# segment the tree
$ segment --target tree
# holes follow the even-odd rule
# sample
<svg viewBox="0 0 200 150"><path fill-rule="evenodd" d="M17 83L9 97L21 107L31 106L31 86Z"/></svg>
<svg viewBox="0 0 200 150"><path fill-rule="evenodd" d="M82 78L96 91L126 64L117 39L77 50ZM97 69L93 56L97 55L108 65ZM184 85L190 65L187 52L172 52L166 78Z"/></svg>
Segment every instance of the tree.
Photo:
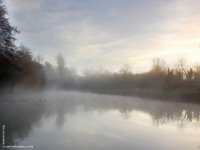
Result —
<svg viewBox="0 0 200 150"><path fill-rule="evenodd" d="M197 63L194 67L195 70L194 77L195 80L200 80L200 65L198 64Z"/></svg>
<svg viewBox="0 0 200 150"><path fill-rule="evenodd" d="M184 58L180 58L178 61L178 70L180 70L183 74L184 72L185 77L187 77L187 69L188 67L186 65L186 60Z"/></svg>
<svg viewBox="0 0 200 150"><path fill-rule="evenodd" d="M63 79L65 75L64 76L65 72L65 60L64 56L60 53L56 56L56 59L58 67L58 72L60 76L60 79Z"/></svg>
<svg viewBox="0 0 200 150"><path fill-rule="evenodd" d="M152 72L157 73L159 73L165 71L165 66L166 64L164 60L159 58L155 58L151 61L153 62L152 68Z"/></svg>
<svg viewBox="0 0 200 150"><path fill-rule="evenodd" d="M131 74L131 66L128 64L124 64L121 68L119 72L122 74L127 74L125 75L130 74Z"/></svg>
<svg viewBox="0 0 200 150"><path fill-rule="evenodd" d="M15 46L14 41L16 40L14 36L15 33L19 33L19 32L16 27L12 26L9 21L7 17L7 11L5 6L2 0L0 0L0 52L4 52L4 54L6 50L8 54L13 53L15 49Z"/></svg>
<svg viewBox="0 0 200 150"><path fill-rule="evenodd" d="M0 0L0 69L0 86L2 86L4 84L11 84L13 88L13 86L16 82L18 78L19 72L19 66L16 65L18 61L16 61L15 47L14 40L15 42L14 34L19 32L16 27L11 26L8 18L7 17L7 11L5 6L2 0Z"/></svg>
<svg viewBox="0 0 200 150"><path fill-rule="evenodd" d="M21 64L25 64L32 61L32 55L28 47L24 46L25 45L20 45L17 52L16 53L16 54L19 59ZM25 67L27 67L26 65Z"/></svg>
<svg viewBox="0 0 200 150"><path fill-rule="evenodd" d="M60 53L59 53L56 58L57 64L59 69L64 69L65 65L65 60L62 54Z"/></svg>
<svg viewBox="0 0 200 150"><path fill-rule="evenodd" d="M43 62L43 57L39 54L38 54L35 59L36 62L40 64Z"/></svg>
<svg viewBox="0 0 200 150"><path fill-rule="evenodd" d="M40 84L39 81L40 83L40 76L39 71L40 71L37 66L35 62L33 61L31 52L30 52L29 48L25 47L27 46L21 45L18 49L18 51L16 53L17 57L19 58L20 64L22 67L22 79L25 83L25 84L33 86L36 86Z"/></svg>

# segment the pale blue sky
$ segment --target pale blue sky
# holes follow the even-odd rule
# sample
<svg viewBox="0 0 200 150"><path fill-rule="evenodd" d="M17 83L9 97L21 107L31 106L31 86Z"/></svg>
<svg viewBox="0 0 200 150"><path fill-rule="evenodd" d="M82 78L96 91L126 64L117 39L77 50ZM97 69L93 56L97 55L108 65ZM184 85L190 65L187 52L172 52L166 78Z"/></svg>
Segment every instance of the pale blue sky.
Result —
<svg viewBox="0 0 200 150"><path fill-rule="evenodd" d="M122 64L130 64L134 72L148 70L151 65L152 58L157 57L163 58L171 64L181 57L185 57L191 64L199 61L200 55L200 4L199 0L31 0L6 0L6 4L8 8L9 14L12 24L18 27L21 33L18 37L18 43L23 43L29 47L34 55L40 54L48 61L55 65L55 57L57 53L61 52L66 58L69 65L75 66L79 69L90 68L95 68L110 69L114 71L118 70Z"/></svg>

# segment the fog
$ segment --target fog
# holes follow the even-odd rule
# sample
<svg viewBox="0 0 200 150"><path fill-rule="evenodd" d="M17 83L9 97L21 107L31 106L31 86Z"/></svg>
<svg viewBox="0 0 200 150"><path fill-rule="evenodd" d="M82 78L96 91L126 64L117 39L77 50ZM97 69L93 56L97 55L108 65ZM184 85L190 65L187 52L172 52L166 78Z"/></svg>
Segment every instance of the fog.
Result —
<svg viewBox="0 0 200 150"><path fill-rule="evenodd" d="M111 41L105 38L102 42L104 46L97 44L93 46L79 45L77 50L73 49L78 54L91 55L84 58L91 58L90 63L98 57L92 51L96 46L102 49L103 55L107 57L107 48L114 46L120 52L114 53L109 51L109 54L119 54L111 57L117 57L108 62L112 62L118 64L121 62L121 66L115 72L110 69L97 69L100 64L106 64L101 62L92 64L93 68L86 67L86 70L79 70L84 64L71 65L67 58L71 59L70 54L66 56L66 51L61 54L63 43L54 37L59 33L45 39L40 39L46 31L41 31L37 34L38 31L29 32L36 37L40 44L34 46L38 47L38 55L35 57L35 50L29 48L26 44L34 45L34 41L30 41L26 39L30 43L20 44L16 41L20 30L11 24L5 1L0 0L0 125L2 136L0 136L0 149L4 149L8 146L25 146L32 145L32 149L51 150L61 150L65 149L76 150L82 149L85 150L134 150L132 149L149 150L187 150L191 149L196 150L200 147L199 139L200 133L200 64L193 65L188 63L186 59L182 58L173 61L174 64L170 63L170 59L165 59L157 57L145 60L142 65L141 60L147 57L139 57L144 51L138 53L138 59L132 61L136 63L126 64L127 60L115 62L114 61L125 59L121 54L129 51L131 55L135 54L128 50L133 43L130 38L122 37L128 40L128 46L126 40L119 40L120 45L115 40ZM55 64L44 59L49 56L48 51L55 49L54 55ZM54 40L43 53L40 49L44 49L43 44L52 40ZM143 72L137 72L137 70L144 70L144 68L138 68L137 64L141 66L151 66ZM24 10L15 16L23 15L24 11L30 9L18 7ZM140 42L136 44L146 48L147 45ZM85 35L85 31L82 36L76 35L79 41ZM71 44L77 45L76 40L72 38ZM90 41L94 35L90 37L84 37ZM158 46L154 48L157 52L160 47ZM25 20L32 26L36 26ZM21 25L28 29L23 23ZM112 66L110 63L105 66ZM53 33L48 30L48 34ZM126 54L127 58L132 58ZM80 4L75 2L73 5ZM146 62L152 62L147 65ZM31 21L35 21L30 17ZM126 47L125 51L122 47ZM149 56L153 56L152 52Z"/></svg>
<svg viewBox="0 0 200 150"><path fill-rule="evenodd" d="M16 44L17 34L20 34L20 30L15 26L11 24L5 1L0 0L0 78L0 92L2 93L7 91L11 93L14 91L22 88L27 89L41 90L51 88L59 88L65 90L90 91L90 92L107 93L129 95L150 96L158 98L169 97L172 99L186 99L189 101L198 101L200 93L200 65L198 64L192 65L187 63L187 61L183 58L178 59L173 65L169 65L169 60L165 60L161 58L152 58L152 64L148 64L147 66L151 66L148 71L138 73L133 70L131 66L124 61L119 68L119 70L115 72L108 70L94 68L94 69L77 70L78 66L73 66L66 60L67 56L59 52L59 47L56 51L57 55L52 57L55 57L56 65L53 65L42 58L46 56L43 56L39 54L35 57L32 52L33 50L23 44Z"/></svg>
<svg viewBox="0 0 200 150"><path fill-rule="evenodd" d="M1 53L1 62L0 90L2 93L7 91L11 93L19 89L42 90L52 88L66 90L88 91L98 93L105 93L123 95L144 96L148 97L178 100L180 99L195 102L199 101L200 70L199 64L189 68L185 59L181 58L173 68L167 67L167 63L165 60L158 58L152 59L152 68L148 72L140 73L133 73L130 65L126 64L121 67L118 72L113 72L105 70L93 69L87 69L80 74L80 71L75 69L77 67L70 67L62 54L58 54L55 58L57 62L56 66L51 65L49 62L42 63L41 57L33 57L28 48L22 45L16 52L12 53L6 50ZM12 58L16 59L13 63Z"/></svg>

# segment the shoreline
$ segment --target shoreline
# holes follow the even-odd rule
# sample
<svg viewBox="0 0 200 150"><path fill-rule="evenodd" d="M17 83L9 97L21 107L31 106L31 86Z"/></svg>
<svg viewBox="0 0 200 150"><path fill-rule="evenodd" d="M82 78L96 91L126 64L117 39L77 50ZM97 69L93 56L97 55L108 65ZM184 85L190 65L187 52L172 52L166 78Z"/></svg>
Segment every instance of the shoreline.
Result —
<svg viewBox="0 0 200 150"><path fill-rule="evenodd" d="M179 102L183 102L200 104L200 93L190 90L168 90L168 91L153 89L154 90L144 89L121 89L117 90L107 89L108 90L89 89L69 88L60 88L56 87L46 88L45 87L41 88L25 88L21 86L18 87L13 88L15 89L7 88L0 88L0 94L6 93L8 94L19 93L23 93L23 92L27 93L38 92L42 92L46 90L55 90L72 91L76 91L85 93L85 92L101 94L108 95L117 95L124 96L137 97L147 99L163 101Z"/></svg>
<svg viewBox="0 0 200 150"><path fill-rule="evenodd" d="M163 101L180 102L195 103L200 104L200 93L194 92L184 92L186 93L180 92L168 91L150 90L136 90L133 89L129 90L79 90L82 92L88 92L102 94L116 95L127 96L131 96L143 98L147 98L152 100L156 100Z"/></svg>

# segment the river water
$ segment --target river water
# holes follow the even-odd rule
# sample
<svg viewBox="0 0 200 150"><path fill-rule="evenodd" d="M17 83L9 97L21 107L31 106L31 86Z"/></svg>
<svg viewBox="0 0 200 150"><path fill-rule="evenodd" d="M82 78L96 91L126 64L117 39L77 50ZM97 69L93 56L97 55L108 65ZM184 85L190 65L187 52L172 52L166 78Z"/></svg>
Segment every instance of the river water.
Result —
<svg viewBox="0 0 200 150"><path fill-rule="evenodd" d="M19 92L14 94L3 94L0 98L0 126L5 125L5 145L21 145L25 146L32 145L33 149L40 150L200 150L200 105L190 103L172 102L165 102L157 100L153 100L134 97L130 97L111 95L106 95L57 90L47 90L42 92L26 93Z"/></svg>

